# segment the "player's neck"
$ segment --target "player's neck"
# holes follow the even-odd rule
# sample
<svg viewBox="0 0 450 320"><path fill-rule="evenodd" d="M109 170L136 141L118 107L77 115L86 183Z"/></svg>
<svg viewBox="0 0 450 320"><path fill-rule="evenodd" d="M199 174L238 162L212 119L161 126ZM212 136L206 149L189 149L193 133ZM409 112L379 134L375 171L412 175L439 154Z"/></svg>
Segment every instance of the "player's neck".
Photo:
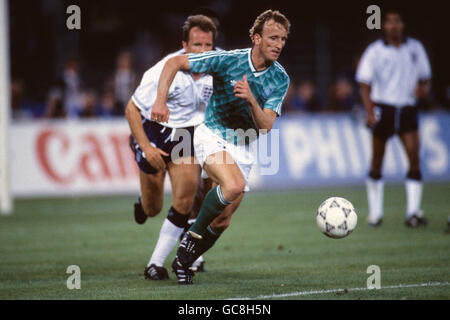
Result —
<svg viewBox="0 0 450 320"><path fill-rule="evenodd" d="M393 46L397 48L401 45L403 41L403 37L401 36L399 37L386 37L386 41L388 44Z"/></svg>
<svg viewBox="0 0 450 320"><path fill-rule="evenodd" d="M266 61L257 49L253 48L252 51L251 58L253 65L256 70L257 71L261 71L269 67L274 62L270 61Z"/></svg>

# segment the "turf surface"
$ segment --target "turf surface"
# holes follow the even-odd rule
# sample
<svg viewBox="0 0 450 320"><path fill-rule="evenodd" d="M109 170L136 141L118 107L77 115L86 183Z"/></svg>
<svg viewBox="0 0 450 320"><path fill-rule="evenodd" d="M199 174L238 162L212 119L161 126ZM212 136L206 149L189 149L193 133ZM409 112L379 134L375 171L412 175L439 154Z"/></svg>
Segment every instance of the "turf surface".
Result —
<svg viewBox="0 0 450 320"><path fill-rule="evenodd" d="M15 215L0 218L0 299L217 299L266 296L279 299L450 299L450 234L445 234L449 206L450 184L425 185L423 206L430 224L424 229L409 229L404 226L405 192L402 186L385 186L385 217L383 227L371 230L366 224L367 205L364 187L313 189L279 192L252 193L247 196L233 219L231 226L211 251L206 254L206 272L194 277L195 286L178 286L174 274L170 272L171 280L160 282L144 280L141 275L157 239L160 227L170 204L170 197L167 197L163 213L141 226L136 225L132 217L133 197L111 197L19 200L15 202ZM315 222L315 211L322 201L332 195L345 197L354 204L359 214L358 227L348 238L337 240L327 238L318 231ZM381 269L381 287L393 286L379 290L363 290L326 293L321 290L352 288L365 288L368 276L366 272L368 265L378 265ZM66 285L68 265L78 265L81 269L81 290L68 290ZM399 288L395 286L439 282L433 286ZM288 294L312 290L319 291L314 294ZM173 252L165 264L168 269L173 257ZM273 294L287 294L280 297Z"/></svg>

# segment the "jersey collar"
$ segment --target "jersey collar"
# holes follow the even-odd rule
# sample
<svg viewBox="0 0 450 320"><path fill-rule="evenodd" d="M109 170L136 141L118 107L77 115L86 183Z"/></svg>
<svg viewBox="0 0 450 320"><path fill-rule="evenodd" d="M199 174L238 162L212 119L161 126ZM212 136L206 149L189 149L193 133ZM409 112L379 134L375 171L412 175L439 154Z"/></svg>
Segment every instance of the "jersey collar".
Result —
<svg viewBox="0 0 450 320"><path fill-rule="evenodd" d="M408 41L408 37L407 36L403 36L400 43L400 46L404 44ZM388 43L385 35L383 35L382 40L385 46L390 46L390 44Z"/></svg>
<svg viewBox="0 0 450 320"><path fill-rule="evenodd" d="M252 55L252 49L251 47L248 51L248 61L250 68L252 71L254 76L257 77L258 77L264 74L269 70L271 66L268 67L261 71L257 71L253 64L251 57Z"/></svg>

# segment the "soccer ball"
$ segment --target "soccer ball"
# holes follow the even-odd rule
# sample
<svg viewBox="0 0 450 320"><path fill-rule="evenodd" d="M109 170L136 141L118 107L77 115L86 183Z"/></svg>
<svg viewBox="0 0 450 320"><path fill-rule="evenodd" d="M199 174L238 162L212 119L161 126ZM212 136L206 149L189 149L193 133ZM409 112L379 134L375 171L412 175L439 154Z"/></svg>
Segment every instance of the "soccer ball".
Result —
<svg viewBox="0 0 450 320"><path fill-rule="evenodd" d="M337 197L331 197L324 201L319 207L317 211L316 221L319 228L326 236L337 239L343 238L349 235L354 229L357 223L357 215L354 207L351 202L343 198Z"/></svg>

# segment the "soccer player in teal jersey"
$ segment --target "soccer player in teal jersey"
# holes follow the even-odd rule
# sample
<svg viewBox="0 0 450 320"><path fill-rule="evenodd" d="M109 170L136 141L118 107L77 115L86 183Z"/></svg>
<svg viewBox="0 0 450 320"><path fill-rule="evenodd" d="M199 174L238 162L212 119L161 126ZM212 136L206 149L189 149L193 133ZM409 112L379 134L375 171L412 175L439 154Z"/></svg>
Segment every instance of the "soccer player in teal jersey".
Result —
<svg viewBox="0 0 450 320"><path fill-rule="evenodd" d="M179 70L202 73L210 73L213 77L213 93L205 114L205 123L196 129L194 137L195 156L207 174L218 185L206 195L196 221L181 241L177 254L172 266L180 284L192 284L193 273L188 269L197 257L211 247L220 234L221 230L212 230L210 223L222 213L227 206L242 198L243 193L248 191L248 176L254 161L248 147L256 143L259 133L266 133L271 130L276 117L281 114L281 107L289 85L289 77L281 65L276 61L285 45L290 26L289 21L278 11L267 10L258 17L250 31L253 47L248 49L176 56L167 61L160 77L157 96L151 115L152 119L162 122L168 121L169 111L166 105L167 94L175 75ZM253 137L244 133L255 132Z"/></svg>

